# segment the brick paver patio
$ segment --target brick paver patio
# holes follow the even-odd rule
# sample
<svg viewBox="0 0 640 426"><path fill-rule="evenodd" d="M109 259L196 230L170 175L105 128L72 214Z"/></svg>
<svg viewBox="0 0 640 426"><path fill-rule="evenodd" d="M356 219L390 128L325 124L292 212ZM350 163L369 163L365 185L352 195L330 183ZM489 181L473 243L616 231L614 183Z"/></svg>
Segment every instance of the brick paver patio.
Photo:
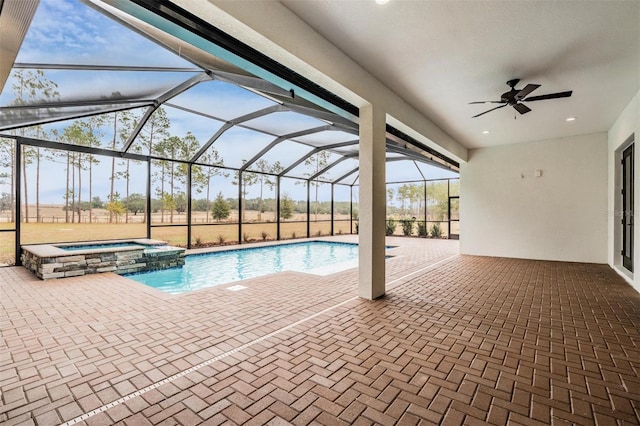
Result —
<svg viewBox="0 0 640 426"><path fill-rule="evenodd" d="M387 260L387 296L373 302L357 298L357 274L354 269L322 278L301 273L285 273L241 282L247 289L229 292L227 285L172 297L112 273L42 282L22 268L0 268L2 322L0 423L19 424L217 424L640 424L640 295L606 265L585 264L458 256L456 241L391 238L393 258Z"/></svg>

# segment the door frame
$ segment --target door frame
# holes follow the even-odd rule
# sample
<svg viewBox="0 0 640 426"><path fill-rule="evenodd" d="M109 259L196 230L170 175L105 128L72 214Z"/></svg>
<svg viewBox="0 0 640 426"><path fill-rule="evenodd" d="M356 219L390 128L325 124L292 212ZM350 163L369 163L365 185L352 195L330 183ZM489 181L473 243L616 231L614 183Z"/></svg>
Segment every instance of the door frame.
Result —
<svg viewBox="0 0 640 426"><path fill-rule="evenodd" d="M620 254L622 259L622 266L630 272L633 272L634 262L634 200L634 141L622 150L621 167L621 196L622 200L621 219L621 225L622 241Z"/></svg>

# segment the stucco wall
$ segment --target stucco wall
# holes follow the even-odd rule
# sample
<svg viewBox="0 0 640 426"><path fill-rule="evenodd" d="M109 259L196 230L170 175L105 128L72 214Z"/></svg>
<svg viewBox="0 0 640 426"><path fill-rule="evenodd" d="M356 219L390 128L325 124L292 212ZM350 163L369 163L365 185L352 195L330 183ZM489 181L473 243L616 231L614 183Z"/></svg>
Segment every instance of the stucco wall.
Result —
<svg viewBox="0 0 640 426"><path fill-rule="evenodd" d="M469 162L461 167L461 253L466 254L536 259L603 263L607 263L607 137L606 133L588 135L473 150L469 151ZM536 170L542 175L536 178Z"/></svg>

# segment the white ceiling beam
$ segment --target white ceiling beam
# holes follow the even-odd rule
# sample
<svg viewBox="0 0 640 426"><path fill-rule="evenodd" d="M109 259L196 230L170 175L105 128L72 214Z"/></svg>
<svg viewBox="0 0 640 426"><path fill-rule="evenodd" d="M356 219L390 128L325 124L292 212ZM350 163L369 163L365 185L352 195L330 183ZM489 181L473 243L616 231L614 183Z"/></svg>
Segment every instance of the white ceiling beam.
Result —
<svg viewBox="0 0 640 426"><path fill-rule="evenodd" d="M356 106L360 107L368 103L383 105L388 113L388 120L419 141L458 161L466 161L468 150L407 102L392 91L318 33L283 5L275 1L254 1L212 0L205 2L194 2L190 0L171 0L177 5L210 23L233 37L254 48Z"/></svg>

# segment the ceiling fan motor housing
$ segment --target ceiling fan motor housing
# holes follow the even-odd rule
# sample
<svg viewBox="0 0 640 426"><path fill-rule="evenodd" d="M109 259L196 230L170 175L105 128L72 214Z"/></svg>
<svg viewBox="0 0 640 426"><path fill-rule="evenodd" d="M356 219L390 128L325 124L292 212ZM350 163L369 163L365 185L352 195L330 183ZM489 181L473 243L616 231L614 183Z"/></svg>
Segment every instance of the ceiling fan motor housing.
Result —
<svg viewBox="0 0 640 426"><path fill-rule="evenodd" d="M519 91L515 89L513 89L507 92L506 92L501 95L501 101L508 104L509 105L513 105L517 102L516 95Z"/></svg>

